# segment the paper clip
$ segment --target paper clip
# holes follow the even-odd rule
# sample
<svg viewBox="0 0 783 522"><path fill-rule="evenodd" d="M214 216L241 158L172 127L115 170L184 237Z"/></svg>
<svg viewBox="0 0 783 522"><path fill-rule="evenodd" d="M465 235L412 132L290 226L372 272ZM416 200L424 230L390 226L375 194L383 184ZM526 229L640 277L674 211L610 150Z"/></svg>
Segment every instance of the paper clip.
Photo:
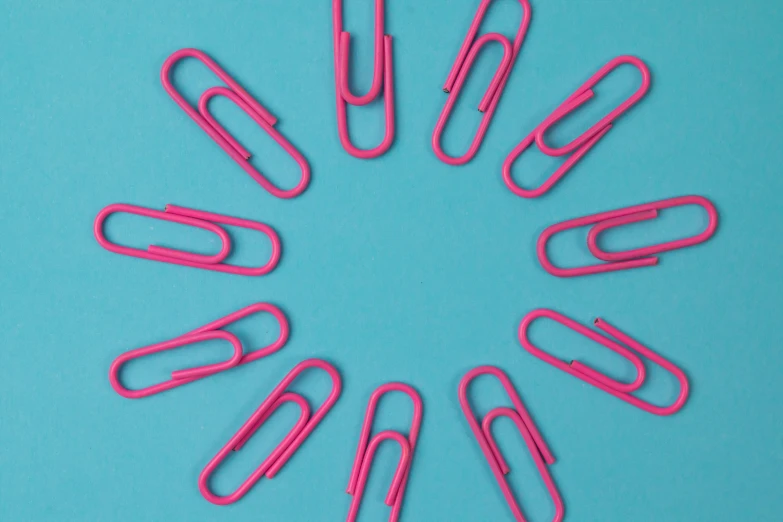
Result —
<svg viewBox="0 0 783 522"><path fill-rule="evenodd" d="M129 351L116 358L110 366L109 379L112 387L121 396L131 399L142 398L175 388L239 365L243 365L271 355L281 349L287 342L290 330L288 320L279 308L269 303L255 303L201 327L168 341ZM137 390L127 389L120 381L119 374L123 365L128 361L163 351L212 339L222 339L231 343L234 348L234 353L231 359L221 363L172 372L172 379ZM269 345L244 354L241 342L233 335L220 329L254 313L270 313L279 324L280 332L277 339Z"/></svg>
<svg viewBox="0 0 783 522"><path fill-rule="evenodd" d="M505 184L516 195L527 198L536 198L547 192L611 129L614 121L646 95L650 84L650 72L645 63L635 56L620 56L613 59L604 66L574 93L570 96L548 117L514 148L504 161L502 172ZM560 148L549 147L545 142L545 133L556 123L594 96L593 87L615 69L624 64L634 65L641 72L642 84L636 92L589 129L570 143ZM542 185L534 189L524 189L514 182L511 172L512 166L522 153L530 147L534 141L542 152L550 156L560 156L571 154L568 158Z"/></svg>
<svg viewBox="0 0 783 522"><path fill-rule="evenodd" d="M492 422L499 417L507 417L515 423L523 438L554 504L555 510L553 522L561 522L564 516L564 506L558 490L546 466L554 464L555 459L522 402L516 390L507 375L499 368L492 366L480 366L469 371L461 380L459 387L459 400L467 421L485 456L516 521L525 522L526 520L505 476L509 473L510 469L491 433ZM480 425L471 407L467 394L470 383L479 375L493 375L500 381L515 408L501 407L495 408L486 415Z"/></svg>
<svg viewBox="0 0 783 522"><path fill-rule="evenodd" d="M248 220L171 205L166 205L165 210L161 211L125 204L110 204L99 212L94 223L94 234L97 241L103 248L112 252L133 257L226 273L249 276L259 276L269 273L277 266L281 253L281 242L275 231L268 225ZM213 255L204 255L191 253L154 245L148 246L147 250L123 246L110 242L105 236L103 229L104 222L112 213L128 213L168 221L200 228L215 233L222 241L220 253ZM222 263L231 251L231 242L227 232L215 223L256 230L267 236L271 242L272 252L269 261L261 267L245 267Z"/></svg>
<svg viewBox="0 0 783 522"><path fill-rule="evenodd" d="M214 61L205 53L197 49L187 48L176 51L164 62L161 72L161 81L165 90L180 107L234 160L258 183L272 195L279 198L291 198L299 195L306 189L310 180L310 168L305 158L285 137L274 128L278 120L249 94ZM250 163L251 154L209 113L208 106L209 99L219 95L227 97L246 113L280 145L297 163L301 171L300 181L294 188L286 190L277 187ZM171 70L178 61L187 57L197 59L205 65L229 87L212 87L203 92L199 100L197 111L177 90L171 82Z"/></svg>
<svg viewBox="0 0 783 522"><path fill-rule="evenodd" d="M492 0L482 0L469 30L442 90L449 95L437 122L432 137L432 145L435 155L442 161L450 165L461 165L470 161L476 154L480 147L524 40L530 20L532 11L528 0L519 0L523 11L519 28L512 46L506 37L497 33L488 33L476 38L481 23ZM477 132L468 150L464 155L457 157L448 156L443 150L441 143L442 134L464 83L476 57L483 47L492 41L500 43L503 47L503 58L486 92L479 105L479 111L484 113Z"/></svg>
<svg viewBox="0 0 783 522"><path fill-rule="evenodd" d="M607 337L582 325L563 315L548 309L537 309L526 315L521 322L518 333L521 344L528 352L559 369L580 379L630 404L647 412L662 416L670 415L680 410L688 399L689 385L686 375L676 366L600 318L594 320L595 326L624 344L627 348ZM629 384L621 383L576 361L568 363L549 354L534 345L529 339L527 331L531 323L539 317L546 317L559 323L618 353L633 363L637 369L637 377L634 382ZM630 394L643 384L645 376L641 360L629 349L632 349L663 367L674 375L680 383L680 394L671 406L660 407L641 400Z"/></svg>
<svg viewBox="0 0 783 522"><path fill-rule="evenodd" d="M264 476L271 479L275 476L325 416L340 396L341 390L341 378L336 368L327 362L319 359L308 359L297 364L263 402L241 428L206 466L200 474L198 482L200 492L209 502L219 505L225 505L233 503L240 499ZM246 480L232 493L226 496L220 496L213 493L209 488L208 482L211 475L231 451L239 451L242 447L271 415L280 406L287 402L292 402L300 406L301 414L296 424L283 440ZM311 417L307 400L299 394L285 390L302 372L310 368L319 368L327 372L332 380L332 389L328 397Z"/></svg>
<svg viewBox="0 0 783 522"><path fill-rule="evenodd" d="M384 441L390 439L395 441L401 446L401 457L391 486L386 498L385 503L392 508L389 521L396 522L399 518L406 486L422 420L423 404L420 396L414 388L404 383L387 383L375 390L371 396L367 409L360 437L359 445L353 466L347 492L353 496L347 521L354 522L357 518L363 494L373 459L378 446ZM398 391L406 394L411 398L413 405L413 417L408 438L397 432L388 430L380 432L370 439L370 434L377 405L382 395L394 391Z"/></svg>
<svg viewBox="0 0 783 522"><path fill-rule="evenodd" d="M709 239L715 232L718 222L717 212L713 204L706 198L699 196L681 196L617 210L604 212L584 217L569 220L546 228L539 237L537 243L537 255L542 267L549 273L559 277L572 277L654 265L658 263L658 258L649 256L702 243ZM706 230L694 236L622 252L604 252L597 245L597 237L603 231L610 228L656 218L659 210L684 205L700 205L707 211L709 221ZM546 248L548 240L555 234L562 231L594 224L588 234L588 246L594 257L609 263L572 268L560 268L553 265L548 258Z"/></svg>
<svg viewBox="0 0 783 522"><path fill-rule="evenodd" d="M335 72L335 83L338 129L341 144L348 153L360 159L368 159L377 157L385 153L390 147L394 139L395 128L392 50L392 36L384 34L384 0L375 0L375 19L374 64L372 85L366 95L358 96L351 93L349 85L350 32L343 31L342 0L333 0L333 29ZM385 121L385 135L383 140L377 147L367 150L357 148L352 144L348 127L347 114L347 104L362 106L374 101L380 94L383 85Z"/></svg>

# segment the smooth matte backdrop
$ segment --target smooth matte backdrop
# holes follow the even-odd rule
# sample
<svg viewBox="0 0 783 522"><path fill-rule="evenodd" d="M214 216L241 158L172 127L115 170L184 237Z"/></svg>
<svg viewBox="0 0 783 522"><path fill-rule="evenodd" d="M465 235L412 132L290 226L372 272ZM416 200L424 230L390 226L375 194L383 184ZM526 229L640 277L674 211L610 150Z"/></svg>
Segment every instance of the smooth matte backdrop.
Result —
<svg viewBox="0 0 783 522"><path fill-rule="evenodd" d="M462 374L480 364L496 364L508 373L558 460L550 469L565 501L567 520L612 522L778 520L783 509L782 332L782 305L783 6L775 1L534 0L531 26L483 146L469 165L453 168L436 160L430 136L446 97L441 88L478 6L478 0L388 0L385 31L393 36L397 129L393 149L375 161L353 159L341 148L336 130L331 7L327 0L137 0L0 0L0 521L260 521L311 522L343 520L351 502L345 492L368 397L383 382L404 381L418 388L424 400L424 422L405 498L401 521L512 521L512 517L459 407L456 390ZM313 176L309 190L294 200L277 200L252 180L171 100L160 85L159 70L167 56L184 46L205 50L280 120L277 127L309 160ZM544 272L535 258L535 238L552 222L689 193L707 196L720 210L719 230L705 245L664 254L656 267L561 280ZM275 272L263 277L234 276L114 255L98 247L91 229L98 210L116 201L161 209L168 203L267 222L282 236L283 257ZM683 410L668 419L647 414L548 365L521 349L515 333L522 316L539 306L555 309L585 324L600 316L683 368L691 379L691 397ZM341 369L345 386L340 401L275 479L263 479L239 504L212 506L198 494L197 475L290 369L306 357L324 357ZM501 182L501 163L514 146L608 60L623 53L640 56L652 71L652 89L550 193L534 201L515 197ZM108 365L122 352L166 340L260 300L281 306L292 324L291 341L274 356L153 397L134 401L119 397L108 384ZM215 99L209 108L254 154L254 164L283 187L297 183L297 166L253 121L225 99ZM136 247L159 244L205 253L217 251L217 239L207 232L125 215L107 221L109 238ZM509 477L531 521L552 520L553 508L514 424L501 418L494 431L513 470ZM562 358L583 360L621 380L635 377L627 360L551 322L539 321L530 330L536 343ZM658 219L605 233L602 245L622 249L699 233L707 217L698 207L663 211ZM299 413L290 403L216 473L211 486L222 495L236 488L293 424ZM451 154L465 150L480 119L476 107L502 52L495 43L481 52L443 142ZM551 143L567 143L639 87L639 73L626 65L597 86L595 99L547 135ZM228 357L228 345L213 342L130 363L122 375L135 388L166 379L171 371ZM355 93L366 92L371 79L373 1L345 0L346 26L352 37L351 83ZM387 442L377 456L361 513L362 522L389 518L383 501L400 449ZM383 137L382 105L349 109L352 135L358 146L372 147ZM561 161L531 148L515 166L514 175L525 187L538 185ZM567 267L592 262L581 229L552 240L552 258ZM174 82L191 101L218 80L192 59L175 68ZM253 317L232 327L249 351L274 340L278 329L269 317ZM513 36L521 18L518 1L497 0L481 30ZM236 246L231 262L262 264L270 245L257 233L231 230ZM411 407L405 396L389 396L379 409L376 429L407 430ZM675 400L677 381L652 364L641 396L660 405ZM470 390L478 416L508 402L496 381L480 378ZM314 371L293 385L316 407L328 391L326 379Z"/></svg>

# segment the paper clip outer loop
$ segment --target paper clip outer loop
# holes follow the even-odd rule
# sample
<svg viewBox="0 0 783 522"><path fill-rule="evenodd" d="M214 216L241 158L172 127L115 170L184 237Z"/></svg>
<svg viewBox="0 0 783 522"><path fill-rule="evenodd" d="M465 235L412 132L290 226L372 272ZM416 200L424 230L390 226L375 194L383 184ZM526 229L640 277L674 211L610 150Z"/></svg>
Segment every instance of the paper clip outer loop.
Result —
<svg viewBox="0 0 783 522"><path fill-rule="evenodd" d="M635 56L623 55L612 59L561 104L535 131L537 145L542 152L550 156L561 156L572 152L585 145L601 132L605 133L615 120L644 97L649 89L651 78L650 71L644 62ZM629 64L639 69L642 76L642 83L637 91L581 135L566 145L558 148L549 147L545 141L545 133L555 124L594 95L592 88L616 68L624 64ZM583 151L583 155L595 142L595 141Z"/></svg>
<svg viewBox="0 0 783 522"><path fill-rule="evenodd" d="M412 459L412 449L409 444L408 438L396 431L386 430L375 435L369 443L367 450L360 463L360 471L357 475L356 488L354 492L346 522L354 522L357 518L367 480L375 453L380 443L386 440L394 440L400 445L401 455L389 491L385 500L386 505L392 506L392 512L388 522L397 522L399 515L398 505L401 505L405 485Z"/></svg>
<svg viewBox="0 0 783 522"><path fill-rule="evenodd" d="M417 391L411 386L404 383L393 382L384 384L377 388L370 397L350 478L347 493L355 496L349 516L349 521L356 518L361 500L361 493L357 494L357 490L363 490L364 484L358 487L357 483L360 479L360 475L365 465L369 468L367 461L372 459L372 455L367 448L378 403L381 397L387 393L396 391L409 395L413 404L413 415L409 435L406 441L412 458L417 442L423 415L423 402ZM410 464L404 470L400 483L393 486L387 497L387 505L393 507L390 518L391 522L395 521L399 518L406 486L410 472Z"/></svg>
<svg viewBox="0 0 783 522"><path fill-rule="evenodd" d="M471 67L476 55L489 40L501 41L500 37L508 43L507 38L497 33L488 33L476 39L479 28L492 0L482 0L442 90L450 95L442 111L432 137L433 150L440 160L450 165L462 165L471 160L477 153L488 127L525 38L532 14L532 10L528 0L519 0L522 10L520 25L510 51L511 57L506 60L507 46L504 44L504 59L493 78L479 106L479 110L484 113L479 129L467 153L460 157L454 158L446 155L441 148L441 136L468 72ZM493 37L486 38L489 34Z"/></svg>
<svg viewBox="0 0 783 522"><path fill-rule="evenodd" d="M166 205L165 210L161 211L125 204L111 204L100 211L94 222L94 234L97 241L106 250L123 255L144 259L238 275L251 276L258 276L267 274L277 266L281 253L281 242L276 232L268 225L248 220L221 215L173 205ZM188 225L204 229L216 234L221 238L222 248L218 254L211 256L200 255L152 245L146 250L122 246L111 242L106 238L103 229L104 222L112 213L126 213ZM272 244L272 251L269 261L261 267L245 267L225 264L221 262L230 254L231 242L227 232L215 223L255 230L267 236Z"/></svg>
<svg viewBox="0 0 783 522"><path fill-rule="evenodd" d="M338 134L343 148L351 155L360 159L371 159L379 156L388 151L394 141L395 129L395 116L392 47L392 36L383 34L383 22L384 12L382 0L376 0L375 21L375 59L373 83L369 92L362 97L353 97L348 88L350 45L350 34L342 30L342 0L333 0L333 30L336 104ZM380 86L379 72L382 71L385 123L385 134L381 143L373 149L360 149L353 145L350 137L347 112L347 103L354 105L364 105L377 98ZM380 69L381 51L383 59L383 69Z"/></svg>
<svg viewBox="0 0 783 522"><path fill-rule="evenodd" d="M349 69L348 65L350 54L350 33L342 29L342 20L343 0L333 0L333 17L336 35L339 40L340 63L345 65L340 68L340 92L344 100L351 105L358 106L366 105L376 99L380 93L383 82L385 65L384 61L385 51L385 37L384 32L385 4L384 0L375 0L374 41L374 67L371 87L366 94L358 96L351 93L349 85Z"/></svg>
<svg viewBox="0 0 783 522"><path fill-rule="evenodd" d="M283 312L277 307L268 303L257 303L251 305L169 341L129 351L119 356L112 362L109 372L110 383L116 392L125 398L134 399L142 398L181 386L235 366L249 363L277 352L286 344L290 333L289 323ZM123 386L119 378L119 373L123 365L131 360L161 351L212 338L229 340L235 346L235 358L238 351L239 361L229 365L234 359L223 363L189 370L173 372L171 380L141 389L131 390ZM220 329L254 313L269 313L277 320L280 330L278 338L271 344L243 355L242 345L234 335Z"/></svg>
<svg viewBox="0 0 783 522"><path fill-rule="evenodd" d="M168 341L129 351L119 356L112 362L109 372L109 378L112 388L122 397L134 399L149 396L180 385L185 378L190 382L231 368L239 364L243 356L242 344L237 337L226 331L216 330L178 337ZM121 367L130 360L155 353L209 340L215 340L220 339L230 342L234 350L231 358L223 362L172 372L172 379L137 390L131 390L124 387L120 381L119 374Z"/></svg>
<svg viewBox="0 0 783 522"><path fill-rule="evenodd" d="M533 444L528 446L532 454L538 453L540 458L548 465L554 464L555 459L535 425L517 392L507 375L499 368L492 366L479 366L467 372L460 381L459 390L459 400L467 421L499 485L508 505L517 521L525 522L525 518L505 476L509 471L508 465L502 457L494 441L490 442L486 436L487 432L478 422L467 395L469 385L477 377L481 375L493 375L500 381L515 409L511 410L526 429L522 433L527 443L529 437ZM547 473L544 479L555 506L555 515L554 522L560 522L564 515L564 509L562 501L554 483ZM496 409L488 415L487 427L495 417L508 413L503 409Z"/></svg>
<svg viewBox="0 0 783 522"><path fill-rule="evenodd" d="M277 123L277 119L248 93L213 60L205 53L197 49L187 48L176 51L164 62L161 72L161 81L165 90L180 107L236 162L258 183L275 197L287 199L300 195L308 186L310 179L310 167L306 160L297 149L280 134L273 126ZM301 170L301 177L299 182L294 188L285 190L277 187L262 174L248 161L251 155L240 143L215 121L205 108L208 99L219 94L228 97L258 123L296 161ZM229 87L209 88L202 96L199 102L200 107L198 111L187 102L174 86L171 80L171 70L178 61L187 57L197 59L205 65Z"/></svg>
<svg viewBox="0 0 783 522"><path fill-rule="evenodd" d="M198 482L199 490L208 501L220 505L230 504L242 498L263 476L272 479L320 422L340 396L342 385L339 373L334 366L320 359L307 359L296 365L277 386L242 427L206 466L200 474ZM209 477L231 451L238 450L282 402L293 401L300 405L302 413L298 422L286 437L249 477L231 494L224 496L215 495L208 487ZM310 368L319 368L327 372L332 380L332 389L328 397L311 417L308 406L305 410L306 399L292 392L286 392L287 387L304 371Z"/></svg>
<svg viewBox="0 0 783 522"><path fill-rule="evenodd" d="M661 407L646 402L615 386L610 385L613 381L609 378L598 380L584 370L584 365L580 368L569 365L545 352L533 344L529 339L527 331L531 323L537 318L544 317L551 319L609 347L609 345L598 340L599 334L554 311L546 309L537 309L526 315L519 326L519 340L523 347L533 355L559 369L584 381L646 412L661 416L667 416L677 412L683 407L687 400L689 392L689 385L687 377L678 367L641 344L600 318L596 319L594 323L596 327L606 332L619 341L672 373L680 383L680 391L676 400L669 406ZM589 331L594 335L587 335Z"/></svg>
<svg viewBox="0 0 783 522"><path fill-rule="evenodd" d="M692 195L677 197L573 219L547 227L540 235L537 242L537 255L540 263L547 272L558 277L572 277L656 265L659 258L648 256L705 242L716 232L718 221L717 211L712 203L704 197ZM654 218L658 210L687 204L700 205L707 211L709 222L707 228L701 233L695 236L637 249L626 252L608 253L601 251L597 244L597 237L604 229ZM546 244L552 236L562 231L595 224L588 234L588 246L592 254L599 259L611 261L607 263L571 268L560 268L552 264L547 255Z"/></svg>

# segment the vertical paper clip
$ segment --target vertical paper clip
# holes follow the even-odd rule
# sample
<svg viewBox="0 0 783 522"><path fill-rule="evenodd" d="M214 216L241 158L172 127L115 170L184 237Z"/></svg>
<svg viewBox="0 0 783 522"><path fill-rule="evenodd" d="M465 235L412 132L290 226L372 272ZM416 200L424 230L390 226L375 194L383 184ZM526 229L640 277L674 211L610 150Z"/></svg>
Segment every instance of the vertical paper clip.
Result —
<svg viewBox="0 0 783 522"><path fill-rule="evenodd" d="M305 158L285 137L274 128L278 120L249 94L214 61L205 53L197 49L187 48L176 51L164 62L161 72L161 81L165 90L180 107L234 160L258 183L272 195L279 198L292 198L302 193L310 182L310 168ZM208 111L208 103L210 99L219 95L227 97L245 112L263 129L296 161L301 171L300 181L294 188L286 190L277 187L250 163L251 154L229 133L222 127ZM186 101L173 85L171 79L171 70L178 61L187 57L199 60L221 79L228 87L213 87L205 91L200 97L197 110Z"/></svg>
<svg viewBox="0 0 783 522"><path fill-rule="evenodd" d="M564 516L564 506L558 490L548 470L548 466L554 463L555 459L522 402L516 390L507 375L496 366L482 366L472 369L461 379L459 387L459 400L467 421L485 456L507 502L517 522L525 522L526 520L505 476L509 473L510 469L491 433L491 424L497 418L502 416L510 419L515 423L523 438L550 495L554 503L555 511L553 522L561 522ZM471 407L467 394L470 383L479 375L493 375L500 381L515 408L501 407L495 408L486 415L480 425Z"/></svg>
<svg viewBox="0 0 783 522"><path fill-rule="evenodd" d="M506 37L497 33L488 33L476 38L481 23L492 0L482 0L469 30L442 90L449 95L437 122L432 137L432 145L435 155L442 161L450 165L461 165L470 161L476 154L480 147L524 40L530 21L532 11L528 0L519 0L523 11L519 28L512 46ZM457 157L448 156L443 150L441 143L442 134L464 83L476 57L483 47L491 41L499 42L503 47L503 59L498 67L486 92L479 105L479 111L484 113L477 132L468 150L464 155Z"/></svg>
<svg viewBox="0 0 783 522"><path fill-rule="evenodd" d="M167 204L165 210L161 211L125 204L111 204L100 211L94 222L94 234L97 241L103 248L112 252L133 257L238 275L257 276L267 274L277 266L281 253L280 239L274 230L268 225L252 221ZM104 222L112 213L128 213L168 221L200 228L215 233L221 240L222 244L220 253L213 255L204 255L191 253L154 245L150 245L146 250L123 246L110 242L105 236L103 229ZM269 237L272 247L271 257L265 265L258 267L245 267L222 263L231 251L231 242L227 232L215 223L256 230Z"/></svg>
<svg viewBox="0 0 783 522"><path fill-rule="evenodd" d="M377 157L385 153L390 147L394 139L395 129L392 48L392 36L384 34L384 0L375 0L375 10L374 67L371 87L365 95L357 96L351 93L349 85L350 33L343 30L342 9L343 0L333 0L333 27L336 104L339 136L342 145L349 154L360 159L368 159ZM347 114L347 104L362 106L374 101L381 94L381 86L383 86L385 117L385 135L383 140L377 147L367 150L357 148L352 144L348 127Z"/></svg>
<svg viewBox="0 0 783 522"><path fill-rule="evenodd" d="M200 492L209 502L219 505L231 504L242 498L264 475L271 480L280 470L333 406L341 394L341 378L336 368L325 361L318 359L308 359L297 364L263 402L241 428L206 466L199 476L198 484ZM286 402L293 402L301 407L301 416L294 427L283 440L246 480L232 493L226 496L220 496L213 493L209 488L208 482L211 475L231 451L238 451L252 436L280 405ZM285 390L303 372L310 368L319 368L327 372L332 380L332 389L328 397L311 417L307 400L299 394Z"/></svg>
<svg viewBox="0 0 783 522"><path fill-rule="evenodd" d="M706 198L699 196L682 196L573 219L550 226L543 231L537 242L537 253L539 261L544 269L551 274L560 277L569 277L586 275L654 265L658 263L658 258L649 256L702 243L709 239L715 233L718 222L717 212L713 204ZM708 225L704 231L694 236L623 252L610 253L602 251L597 245L597 236L606 229L655 218L659 210L684 205L700 205L708 212ZM594 224L588 234L588 246L594 257L609 263L572 268L560 268L553 265L547 256L547 243L552 236L562 231Z"/></svg>
<svg viewBox="0 0 783 522"><path fill-rule="evenodd" d="M373 392L369 401L360 437L359 445L353 466L347 492L353 496L347 521L352 522L356 520L374 455L380 443L389 439L397 441L401 448L401 457L391 486L386 498L385 503L392 508L389 521L396 522L400 514L408 478L422 420L423 404L420 396L414 388L404 383L388 383L381 386ZM413 415L410 431L407 438L398 432L388 430L380 432L370 439L370 435L377 405L381 397L385 394L393 391L398 391L406 394L411 398L413 405Z"/></svg>
<svg viewBox="0 0 783 522"><path fill-rule="evenodd" d="M680 410L687 400L689 392L689 382L683 371L673 364L598 317L594 322L595 326L604 331L628 347L627 349L609 338L584 326L561 314L547 309L537 309L526 315L520 324L518 333L520 342L528 352L559 369L580 379L630 404L647 412L662 416L670 415ZM576 361L568 363L549 354L534 345L529 339L527 331L531 323L539 317L545 317L555 321L615 351L633 362L637 368L638 375L634 383L628 384L621 383ZM663 367L674 375L680 383L680 392L673 404L665 407L655 406L630 394L643 384L645 376L637 364L642 362L629 349L632 349Z"/></svg>
<svg viewBox="0 0 783 522"><path fill-rule="evenodd" d="M109 372L109 379L112 387L120 395L126 398L135 399L146 397L183 385L236 366L246 364L268 356L280 350L287 342L290 330L288 321L283 312L277 307L268 303L255 303L210 323L169 341L129 351L119 356L112 362ZM172 372L172 379L137 390L131 390L122 385L119 376L122 366L131 360L174 348L196 343L212 339L224 339L234 346L234 354L230 360L221 363ZM277 339L269 345L243 355L242 343L233 335L220 329L250 315L264 312L271 314L279 324L280 332Z"/></svg>
<svg viewBox="0 0 783 522"><path fill-rule="evenodd" d="M614 121L646 95L650 84L650 72L645 63L635 56L618 56L604 66L574 93L565 100L559 107L514 148L504 161L502 173L505 184L516 195L527 198L536 198L547 192L611 129ZM593 87L615 69L624 64L629 64L638 68L642 76L642 84L636 92L589 129L570 143L560 148L549 147L544 140L545 133L556 123L594 96ZM571 154L568 158L542 185L534 189L524 189L514 182L511 171L514 163L524 151L531 146L535 142L541 151L550 156L560 156Z"/></svg>

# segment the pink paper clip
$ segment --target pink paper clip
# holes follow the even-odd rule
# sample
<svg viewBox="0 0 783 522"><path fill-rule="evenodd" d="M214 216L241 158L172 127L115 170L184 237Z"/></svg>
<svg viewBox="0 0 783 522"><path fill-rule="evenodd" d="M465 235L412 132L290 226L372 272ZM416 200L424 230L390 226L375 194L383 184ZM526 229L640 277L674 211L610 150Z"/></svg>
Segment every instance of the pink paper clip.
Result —
<svg viewBox="0 0 783 522"><path fill-rule="evenodd" d="M563 371L576 377L630 404L647 412L662 416L670 415L680 410L688 399L689 385L686 375L676 366L600 318L594 320L596 327L604 331L628 347L622 346L611 339L574 321L567 317L548 309L537 309L526 315L519 326L519 339L523 347L535 356ZM622 383L596 371L577 361L566 362L547 353L534 345L529 339L527 331L531 323L539 317L545 317L555 321L613 350L632 362L637 367L637 377L633 383ZM644 368L639 358L629 349L632 349L666 369L676 377L680 384L680 393L672 405L664 407L655 406L630 394L643 384L645 377Z"/></svg>
<svg viewBox="0 0 783 522"><path fill-rule="evenodd" d="M514 149L505 159L502 171L505 184L516 195L527 198L536 198L547 192L612 128L613 122L634 105L647 93L650 83L650 73L645 63L635 56L619 56L610 61L569 97L547 118L522 141ZM552 126L594 96L593 87L621 64L629 64L638 68L642 76L642 84L635 93L589 129L570 143L557 149L550 147L544 142L544 135ZM569 158L541 185L534 189L525 189L514 183L511 172L512 166L522 153L530 147L535 141L542 152L550 156L559 156L570 154Z"/></svg>
<svg viewBox="0 0 783 522"><path fill-rule="evenodd" d="M231 504L242 498L264 475L271 480L280 470L333 406L341 394L341 379L339 373L331 364L319 359L308 359L297 364L263 402L241 428L206 466L199 476L198 484L200 492L211 503L221 505ZM226 496L220 496L213 493L209 488L208 482L211 475L231 451L239 451L242 447L271 415L275 410L286 402L293 402L301 407L301 415L296 424L283 440L249 477L232 493ZM299 394L285 390L303 372L310 368L320 368L328 373L332 380L332 389L328 397L311 417L307 400Z"/></svg>
<svg viewBox="0 0 783 522"><path fill-rule="evenodd" d="M112 387L121 396L132 399L142 398L181 386L216 373L266 357L280 350L287 342L290 330L288 321L283 312L277 307L268 303L257 303L241 309L215 321L168 341L129 351L119 356L112 362L109 372L109 379ZM221 363L172 372L172 379L137 390L128 389L120 381L119 374L123 365L128 361L163 351L212 339L222 339L231 343L234 348L234 353L231 359ZM244 354L241 342L232 334L221 329L226 326L255 313L269 313L277 320L280 330L278 338L269 345Z"/></svg>
<svg viewBox="0 0 783 522"><path fill-rule="evenodd" d="M404 383L388 383L381 386L373 392L369 402L351 475L347 492L353 496L347 521L354 522L357 518L363 495L373 458L378 446L385 440L394 440L401 446L401 457L391 486L386 498L385 503L392 508L389 521L394 522L398 520L402 505L413 456L422 420L423 404L420 396L414 388ZM393 391L397 391L407 394L413 402L413 417L408 438L397 432L389 430L380 432L370 439L370 435L377 405L382 395Z"/></svg>
<svg viewBox="0 0 783 522"><path fill-rule="evenodd" d="M553 522L561 522L564 516L564 506L558 490L548 470L548 466L554 463L555 459L522 402L516 390L507 375L496 366L482 366L472 369L461 379L459 387L459 401L469 425L481 448L488 463L517 522L527 522L505 476L511 471L491 433L492 422L497 418L502 416L510 419L515 423L523 438L554 503L555 511ZM467 394L470 383L479 375L494 375L501 383L515 408L499 407L492 410L486 415L480 425L471 407Z"/></svg>
<svg viewBox="0 0 783 522"><path fill-rule="evenodd" d="M532 11L528 0L519 0L523 11L519 28L512 46L506 37L497 33L488 33L476 38L481 23L492 0L482 0L478 10L442 90L449 95L435 127L432 138L432 145L435 155L442 161L450 165L461 165L470 161L476 154L480 147L524 40L530 21ZM442 134L464 83L476 57L483 47L491 41L499 42L503 47L503 58L486 92L479 105L479 111L484 113L477 132L467 152L459 157L450 157L443 151L441 143Z"/></svg>
<svg viewBox="0 0 783 522"><path fill-rule="evenodd" d="M161 81L165 90L184 111L233 159L259 184L274 196L280 198L291 198L299 195L306 189L310 180L310 168L305 158L285 137L274 128L278 120L249 94L214 61L206 54L200 50L187 48L176 51L164 62L161 72ZM216 120L208 111L208 100L219 95L227 97L243 110L280 145L298 164L302 174L299 182L294 188L286 190L277 187L250 163L251 154L229 133ZM171 79L171 70L178 61L187 57L199 60L221 79L228 87L213 87L205 91L200 97L197 110L186 101L173 85Z"/></svg>
<svg viewBox="0 0 783 522"><path fill-rule="evenodd" d="M569 277L586 275L654 265L658 263L658 258L649 256L702 243L709 239L715 232L718 222L717 212L713 204L706 198L699 196L682 196L654 202L569 220L549 227L544 230L537 241L537 253L540 263L547 272L559 277ZM659 210L684 205L700 205L707 211L709 221L706 230L694 236L623 252L610 253L602 251L597 245L597 237L603 231L610 228L655 218ZM594 224L588 234L588 246L594 257L609 263L572 268L560 268L553 265L547 257L547 243L552 236L561 231Z"/></svg>
<svg viewBox="0 0 783 522"><path fill-rule="evenodd" d="M112 252L133 257L238 275L257 276L267 274L277 266L281 253L280 239L274 230L268 225L248 220L171 205L166 205L165 210L161 211L125 204L111 204L100 211L94 222L94 234L97 241L103 248ZM123 246L110 242L105 236L103 229L104 222L112 213L128 213L168 221L200 228L215 233L222 241L221 251L214 255L204 255L191 253L154 245L150 245L146 250ZM231 251L231 242L227 232L215 223L256 230L267 236L271 240L272 252L269 261L261 267L245 267L222 263Z"/></svg>
<svg viewBox="0 0 783 522"><path fill-rule="evenodd" d="M362 159L375 158L385 153L390 147L394 139L395 129L392 48L392 37L384 34L384 0L375 0L375 10L374 67L372 84L366 95L356 96L349 90L350 32L343 31L342 0L333 0L333 28L335 72L335 84L338 130L341 143L345 150L353 156ZM347 104L362 106L374 101L381 94L381 87L383 87L385 118L385 135L383 140L377 147L367 150L357 148L352 144L348 127L347 114Z"/></svg>

